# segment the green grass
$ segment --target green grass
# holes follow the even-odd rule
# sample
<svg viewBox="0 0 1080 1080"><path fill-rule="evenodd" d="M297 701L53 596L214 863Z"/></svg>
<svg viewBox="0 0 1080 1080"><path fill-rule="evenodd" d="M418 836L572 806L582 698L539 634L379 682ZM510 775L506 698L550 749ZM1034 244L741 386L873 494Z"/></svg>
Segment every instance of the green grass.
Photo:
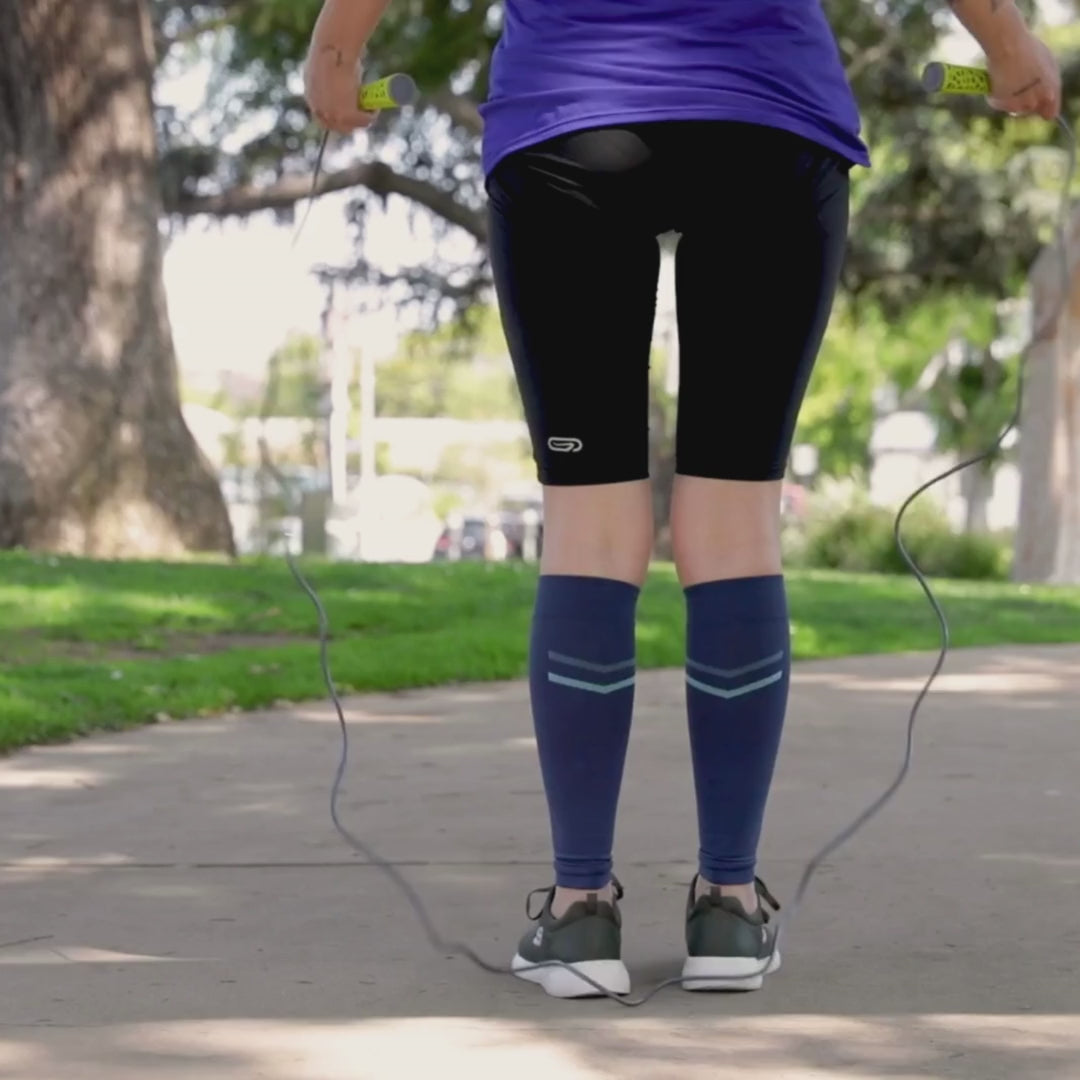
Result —
<svg viewBox="0 0 1080 1080"><path fill-rule="evenodd" d="M13 553L0 556L0 751L151 721L160 714L182 717L322 697L314 609L280 560L245 560L233 565L215 562L96 562ZM528 625L536 571L521 565L362 566L309 561L304 564L328 611L333 638L330 654L336 682L344 691L391 690L454 682L513 678L525 675ZM918 585L911 578L794 571L788 577L796 659L937 648L937 623ZM944 582L934 584L951 620L954 646L1080 641L1080 589ZM640 667L680 666L684 641L682 595L671 566L656 566L641 598L638 631Z"/></svg>

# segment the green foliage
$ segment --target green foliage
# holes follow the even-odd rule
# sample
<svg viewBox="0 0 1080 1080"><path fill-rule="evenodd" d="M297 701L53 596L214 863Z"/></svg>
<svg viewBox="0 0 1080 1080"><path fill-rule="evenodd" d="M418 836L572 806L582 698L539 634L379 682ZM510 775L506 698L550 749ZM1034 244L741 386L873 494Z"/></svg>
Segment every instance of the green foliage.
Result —
<svg viewBox="0 0 1080 1080"><path fill-rule="evenodd" d="M226 465L232 467L241 467L247 464L242 433L238 431L230 431L223 436L223 458Z"/></svg>
<svg viewBox="0 0 1080 1080"><path fill-rule="evenodd" d="M378 366L376 405L379 416L406 417L447 417L466 420L521 419L522 411L496 310L486 307L473 311L471 322L463 329L460 324L444 325L431 332L415 332L405 337L396 354Z"/></svg>
<svg viewBox="0 0 1080 1080"><path fill-rule="evenodd" d="M488 472L487 455L484 450L469 444L452 444L446 448L441 456L433 478L435 482L441 485L463 486L473 490L485 489Z"/></svg>
<svg viewBox="0 0 1080 1080"><path fill-rule="evenodd" d="M393 471L389 444L383 441L377 441L375 449L375 473L380 476L388 474ZM346 458L348 471L351 475L356 476L360 474L362 465L361 453L349 453Z"/></svg>
<svg viewBox="0 0 1080 1080"><path fill-rule="evenodd" d="M1015 166L1017 151L1047 141L1047 124L1036 120L1018 121L994 114L980 100L928 98L918 82L923 63L934 57L945 26L953 23L945 6L898 0L824 0L855 93L874 158L873 170L854 170L853 229L844 285L852 291L873 293L893 312L901 311L926 293L974 282L977 291L999 297L1018 287L1047 223L1046 208L1027 199L1032 177ZM293 168L309 169L319 134L302 103L298 76L321 0L204 0L153 0L152 7L163 41L200 39L210 44L196 55L214 57L213 100L206 102L204 135L194 138L195 125L163 123L163 158L190 181L174 176L168 189L192 193L226 189L244 180L266 185ZM385 116L371 134L376 149L396 168L471 211L482 205L476 125L460 119L487 95L487 71L500 28L501 4L495 0L397 0L388 10L367 52L367 74L372 77L398 70L410 71L427 96L423 107ZM1080 90L1080 66L1068 63L1077 36L1067 27L1054 31L1052 41L1065 54L1067 94ZM406 277L415 288L431 288L439 275L418 272ZM350 213L359 224L368 201L361 190ZM482 260L471 269L484 275ZM252 135L252 119L263 130ZM455 107L444 104L452 91Z"/></svg>
<svg viewBox="0 0 1080 1080"><path fill-rule="evenodd" d="M895 511L857 500L850 505L811 513L795 559L799 564L807 567L891 574L911 573L895 541ZM1009 542L1000 537L954 532L936 504L916 502L905 513L900 537L909 555L927 576L960 579L1003 580L1007 577L1011 554Z"/></svg>
<svg viewBox="0 0 1080 1080"><path fill-rule="evenodd" d="M260 412L262 416L294 417L314 419L321 415L321 403L326 383L323 371L322 355L323 349L320 340L312 335L303 334L290 337L268 360L266 389Z"/></svg>
<svg viewBox="0 0 1080 1080"><path fill-rule="evenodd" d="M474 366L460 366L453 371L447 384L443 415L466 420L521 419L522 410L509 364Z"/></svg>
<svg viewBox="0 0 1080 1080"><path fill-rule="evenodd" d="M956 293L930 295L899 318L888 318L881 304L869 299L856 302L845 296L839 296L799 418L796 441L813 444L819 451L820 468L826 475L851 475L869 467L868 447L875 417L874 394L891 383L901 395L915 384L930 358L958 335L983 344L990 342L996 325L992 301L971 293Z"/></svg>
<svg viewBox="0 0 1080 1080"><path fill-rule="evenodd" d="M1015 410L1018 364L1005 363L994 357L989 349L972 347L965 343L959 347L963 350L963 360L957 366L944 368L935 380L928 395L930 412L937 424L939 449L972 456L989 448L1003 429ZM1003 451L997 448L983 468L991 469L1003 455Z"/></svg>
<svg viewBox="0 0 1080 1080"><path fill-rule="evenodd" d="M435 490L433 495L432 506L433 511L440 520L445 521L452 513L464 510L467 501L459 491L444 488Z"/></svg>
<svg viewBox="0 0 1080 1080"><path fill-rule="evenodd" d="M218 392L200 388L190 385L181 376L179 390L182 403L202 406L213 409L219 408L219 400L220 396Z"/></svg>
<svg viewBox="0 0 1080 1080"><path fill-rule="evenodd" d="M508 479L512 482L530 476L533 470L531 450L526 439L518 442L479 446L472 444L452 444L445 449L430 480L441 489L448 488L460 492L464 489L480 504L495 502L503 490Z"/></svg>

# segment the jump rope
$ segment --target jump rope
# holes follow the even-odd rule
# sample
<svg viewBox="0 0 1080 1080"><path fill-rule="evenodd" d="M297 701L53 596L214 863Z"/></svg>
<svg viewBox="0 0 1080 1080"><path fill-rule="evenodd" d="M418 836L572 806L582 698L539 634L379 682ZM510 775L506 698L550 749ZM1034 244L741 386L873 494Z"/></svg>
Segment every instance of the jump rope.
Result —
<svg viewBox="0 0 1080 1080"><path fill-rule="evenodd" d="M914 490L897 511L893 532L898 549L922 589L939 623L941 643L936 662L913 704L906 726L903 760L896 777L880 795L808 860L792 899L782 910L776 902L777 917L769 954L760 960L759 967L736 976L677 976L661 981L636 998L615 993L567 963L556 960L513 967L488 961L465 942L450 940L437 928L421 896L396 865L379 854L341 822L338 801L348 763L349 735L344 709L334 682L328 658L329 620L319 596L298 567L289 548L285 546L285 558L292 575L312 603L318 616L320 668L330 699L335 708L341 732L341 754L330 792L330 814L334 827L355 852L383 872L395 884L416 915L431 946L444 954L464 957L485 972L502 975L517 975L547 967L564 968L600 995L627 1007L641 1007L664 989L700 981L737 987L770 971L789 924L801 906L812 879L824 860L844 845L893 799L909 773L913 755L915 726L920 707L943 666L950 647L950 630L947 618L928 581L904 545L901 529L905 512L920 495L959 472L989 459L1018 425L1022 411L1024 368L1030 349L1063 315L1069 290L1068 226L1069 193L1076 171L1077 145L1073 130L1061 114L1055 120L1065 137L1069 159L1061 195L1057 228L1061 265L1061 293L1059 301L1041 325L1035 328L1020 357L1015 411L1004 429L986 450L949 468ZM924 70L922 84L926 92L987 97L992 92L989 76L984 69L932 62ZM359 88L358 103L362 109L373 110L413 105L418 96L415 83L408 75L396 74ZM325 132L319 148L308 211L316 198L329 132ZM294 248L308 219L306 214L293 240Z"/></svg>

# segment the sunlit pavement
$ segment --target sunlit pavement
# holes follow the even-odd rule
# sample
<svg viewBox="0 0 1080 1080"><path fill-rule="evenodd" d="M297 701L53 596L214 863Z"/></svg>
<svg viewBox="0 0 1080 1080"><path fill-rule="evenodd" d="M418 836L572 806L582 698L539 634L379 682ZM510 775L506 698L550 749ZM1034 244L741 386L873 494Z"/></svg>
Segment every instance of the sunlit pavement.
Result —
<svg viewBox="0 0 1080 1080"><path fill-rule="evenodd" d="M20 754L0 763L0 1076L7 1080L327 1080L438 1075L519 1078L695 1077L1076 1080L1080 1071L1080 648L978 650L953 654L921 717L912 775L895 802L822 868L789 933L783 969L757 995L708 995L669 989L642 1009L548 999L536 988L430 950L390 882L351 853L328 820L328 791L340 748L336 718L322 705L163 726ZM505 962L525 924L524 893L549 882L546 827L524 684L506 683L352 699L350 772L341 807L344 819L423 888L444 931ZM769 814L760 873L781 899L790 896L808 856L878 794L897 772L909 707L934 659L927 655L806 664L795 670L791 713ZM642 673L617 842L617 871L623 881L626 957L638 990L679 970L684 897L696 844L681 673Z"/></svg>

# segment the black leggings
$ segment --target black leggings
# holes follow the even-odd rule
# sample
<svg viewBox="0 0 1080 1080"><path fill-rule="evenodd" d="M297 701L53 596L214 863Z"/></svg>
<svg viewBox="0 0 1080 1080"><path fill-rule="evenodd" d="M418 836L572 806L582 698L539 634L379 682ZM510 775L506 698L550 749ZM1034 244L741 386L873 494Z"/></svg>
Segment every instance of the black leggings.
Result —
<svg viewBox="0 0 1080 1080"><path fill-rule="evenodd" d="M676 277L680 364L676 468L683 475L753 481L779 480L784 472L802 399L829 319L846 244L850 163L820 145L776 129L734 122L681 120L575 132L509 155L488 176L491 260L502 319L528 423L540 482L550 485L602 484L648 477L648 376L660 259L658 235L677 232Z"/></svg>

